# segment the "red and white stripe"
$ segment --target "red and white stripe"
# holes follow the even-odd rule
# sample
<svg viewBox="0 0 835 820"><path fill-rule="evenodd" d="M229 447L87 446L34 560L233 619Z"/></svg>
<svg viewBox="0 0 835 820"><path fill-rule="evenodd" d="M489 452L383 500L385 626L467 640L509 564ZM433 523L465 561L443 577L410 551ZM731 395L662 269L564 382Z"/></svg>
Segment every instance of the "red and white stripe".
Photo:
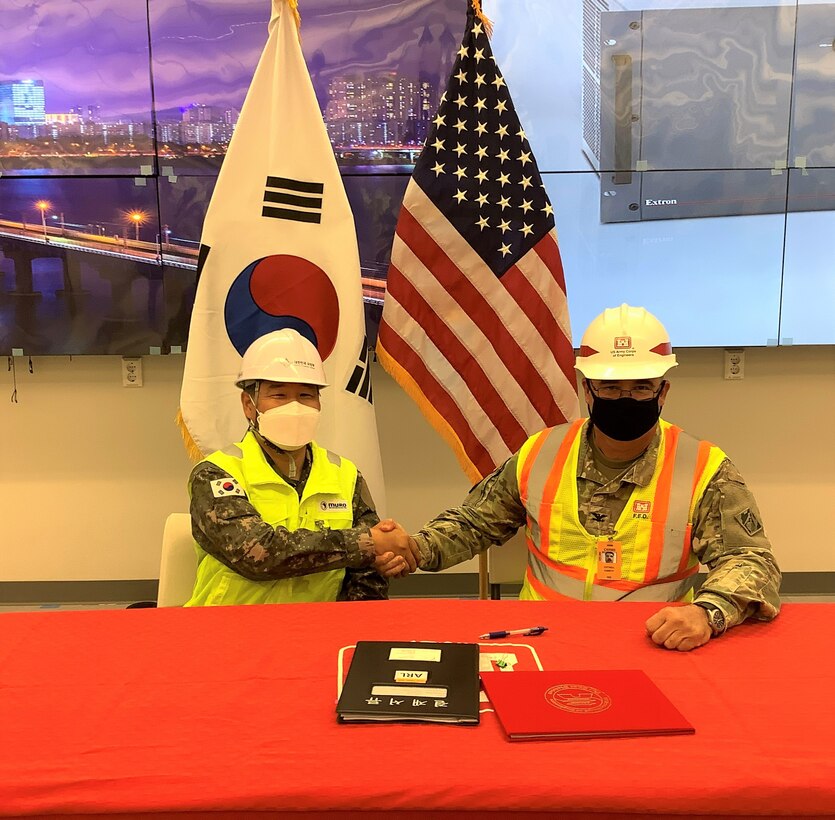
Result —
<svg viewBox="0 0 835 820"><path fill-rule="evenodd" d="M499 279L414 181L410 181L397 227L379 340L389 355L408 373L437 412L452 429L478 472L484 476L517 450L529 435L547 426L563 423L579 415L564 279L555 232L551 231Z"/></svg>

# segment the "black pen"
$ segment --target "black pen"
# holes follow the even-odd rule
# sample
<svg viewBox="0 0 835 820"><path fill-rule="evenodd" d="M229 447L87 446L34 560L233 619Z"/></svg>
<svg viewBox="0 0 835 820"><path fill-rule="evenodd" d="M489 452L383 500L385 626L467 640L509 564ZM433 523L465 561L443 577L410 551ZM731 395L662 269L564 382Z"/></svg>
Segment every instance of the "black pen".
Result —
<svg viewBox="0 0 835 820"><path fill-rule="evenodd" d="M487 633L479 636L479 639L496 639L516 635L531 636L540 635L549 628L541 625L536 627L514 630L504 630Z"/></svg>

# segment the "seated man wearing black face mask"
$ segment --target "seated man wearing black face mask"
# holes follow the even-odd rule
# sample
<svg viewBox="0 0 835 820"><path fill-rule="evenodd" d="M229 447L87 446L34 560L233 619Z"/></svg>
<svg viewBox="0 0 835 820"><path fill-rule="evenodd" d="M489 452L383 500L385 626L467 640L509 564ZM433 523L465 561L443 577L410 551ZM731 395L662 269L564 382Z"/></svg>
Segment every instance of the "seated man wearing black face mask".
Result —
<svg viewBox="0 0 835 820"><path fill-rule="evenodd" d="M354 464L324 449L314 442L320 414L319 390L327 385L322 361L315 346L294 330L277 330L256 340L245 353L237 383L249 429L241 441L209 456L193 469L190 479L192 530L198 549L198 572L193 594L186 606L376 599L387 598L388 576L416 568L415 558L405 535L394 531L393 521L381 527L366 483Z"/></svg>
<svg viewBox="0 0 835 820"><path fill-rule="evenodd" d="M531 437L516 454L472 489L462 506L443 512L412 538L421 552L420 569L441 570L507 540L521 527L525 528L529 562L520 598L528 600L560 599L680 602L688 605L663 607L646 622L647 633L657 645L684 651L698 647L749 617L770 621L778 614L780 576L754 500L738 471L717 446L695 439L659 417L670 386L663 376L677 364L667 333L659 321L645 310L624 305L600 314L585 332L575 366L580 373L591 418L544 430ZM710 570L695 599L692 588L700 562Z"/></svg>

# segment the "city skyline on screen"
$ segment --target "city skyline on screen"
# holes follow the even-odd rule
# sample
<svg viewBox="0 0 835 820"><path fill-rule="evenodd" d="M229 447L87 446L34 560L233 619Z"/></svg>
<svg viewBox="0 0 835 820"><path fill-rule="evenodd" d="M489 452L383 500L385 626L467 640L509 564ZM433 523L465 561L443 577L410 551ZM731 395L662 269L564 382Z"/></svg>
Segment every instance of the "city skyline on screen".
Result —
<svg viewBox="0 0 835 820"><path fill-rule="evenodd" d="M269 1L209 0L185 4L169 0L158 0L149 7L110 0L89 0L67 5L64 0L46 0L36 6L15 0L0 33L0 166L6 173L83 173L87 170L149 175L157 173L155 151L161 161L191 157L197 162L180 166L177 172L216 173L230 139L267 34ZM302 41L313 83L339 162L360 169L383 162L410 168L424 139L454 56L466 6L427 0L408 0L393 11L370 1L312 0L302 3Z"/></svg>

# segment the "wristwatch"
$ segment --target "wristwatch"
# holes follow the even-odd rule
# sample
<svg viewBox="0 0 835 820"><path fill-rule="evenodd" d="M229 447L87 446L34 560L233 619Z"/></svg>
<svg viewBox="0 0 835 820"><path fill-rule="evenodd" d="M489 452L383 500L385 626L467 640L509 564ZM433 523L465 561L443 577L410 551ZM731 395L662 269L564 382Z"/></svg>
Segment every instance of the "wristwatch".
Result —
<svg viewBox="0 0 835 820"><path fill-rule="evenodd" d="M723 634L726 630L727 626L725 616L722 610L717 606L711 603L696 601L695 605L701 607L706 611L708 623L713 637L717 637Z"/></svg>

